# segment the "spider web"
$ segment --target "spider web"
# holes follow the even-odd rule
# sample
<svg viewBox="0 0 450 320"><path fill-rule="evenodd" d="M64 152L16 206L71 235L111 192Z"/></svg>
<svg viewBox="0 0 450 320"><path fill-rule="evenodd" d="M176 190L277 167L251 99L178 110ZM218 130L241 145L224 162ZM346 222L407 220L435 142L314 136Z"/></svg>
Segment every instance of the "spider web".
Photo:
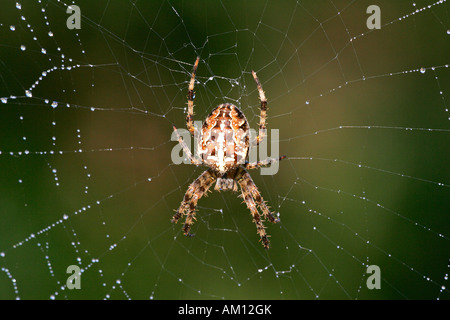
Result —
<svg viewBox="0 0 450 320"><path fill-rule="evenodd" d="M369 30L366 25L368 1L94 1L7 1L3 1L0 16L0 211L0 298L7 299L274 299L448 299L449 247L449 173L448 169L449 131L449 9L447 1L377 1L381 11L381 30ZM184 127L188 82L196 55L201 57L196 80L195 120L204 120L213 107L226 101L236 104L244 113L254 129L259 121L259 99L250 70L256 71L268 98L268 129L280 129L280 154L288 155L275 176L261 176L257 170L250 172L265 200L280 216L280 224L266 224L272 247L264 251L249 212L237 194L214 192L200 200L192 238L183 237L180 224L169 223L189 184L205 169L171 163L170 153L176 142L171 141L172 126ZM79 5L82 14L81 29L67 29L67 5ZM66 285L68 265L81 267L81 290L70 290ZM368 266L379 265L381 272L381 289L367 289Z"/></svg>

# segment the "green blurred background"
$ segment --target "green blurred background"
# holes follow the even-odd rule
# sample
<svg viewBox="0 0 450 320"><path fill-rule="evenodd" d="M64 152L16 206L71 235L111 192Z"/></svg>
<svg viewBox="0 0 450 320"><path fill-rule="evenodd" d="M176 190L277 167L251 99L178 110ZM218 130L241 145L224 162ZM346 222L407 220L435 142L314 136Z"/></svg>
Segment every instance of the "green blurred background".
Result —
<svg viewBox="0 0 450 320"><path fill-rule="evenodd" d="M7 1L2 1L0 16L0 95L8 103L0 103L0 299L368 299L448 299L449 227L449 112L449 5L432 1L128 1L76 1L82 12L81 30L66 29L66 4L58 1ZM273 246L267 252L261 246L248 210L235 193L214 193L200 200L193 238L183 237L180 224L172 226L170 219L190 184L204 169L171 163L170 153L176 143L170 140L173 125L183 129L188 81L196 55L201 57L196 83L195 120L203 120L215 105L228 101L240 107L254 129L259 121L258 96L250 71L256 70L269 100L268 129L280 129L280 153L288 156L275 176L262 176L255 170L252 177L273 210L280 213L281 224L266 226ZM82 267L81 290L66 289L67 266L75 264ZM374 3L381 8L382 30L368 30L366 8ZM381 290L366 289L366 267L377 264L381 270ZM30 98L24 94L37 81Z"/></svg>

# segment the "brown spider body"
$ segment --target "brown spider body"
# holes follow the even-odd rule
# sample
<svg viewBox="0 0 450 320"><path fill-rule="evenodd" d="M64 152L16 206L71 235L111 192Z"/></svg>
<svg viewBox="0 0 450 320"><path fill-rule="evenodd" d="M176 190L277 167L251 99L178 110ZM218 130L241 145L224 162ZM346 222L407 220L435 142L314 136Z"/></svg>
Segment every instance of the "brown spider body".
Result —
<svg viewBox="0 0 450 320"><path fill-rule="evenodd" d="M180 206L172 218L172 222L176 223L185 214L186 220L183 229L185 235L192 236L190 230L195 218L195 212L198 200L207 192L215 181L215 190L229 190L238 191L238 184L241 189L241 196L251 213L259 235L264 247L268 249L270 243L257 207L262 211L262 217L273 223L280 221L270 211L247 170L265 166L285 158L284 156L277 159L268 159L250 164L247 160L250 143L249 131L250 127L245 115L234 105L227 102L216 107L205 120L201 130L198 149L198 158L194 157L174 126L174 130L178 136L178 140L184 151L194 165L205 165L209 168L200 175L188 188ZM199 61L197 57L189 84L188 99L188 112L186 119L188 129L192 135L196 135L197 131L193 124L194 90L195 76ZM265 135L265 122L267 110L267 102L264 92L255 72L251 71L257 86L261 102L259 134L255 141L256 145L262 141Z"/></svg>
<svg viewBox="0 0 450 320"><path fill-rule="evenodd" d="M205 121L202 127L200 146L199 152L203 158L204 164L214 169L222 175L234 168L245 163L249 148L249 125L243 113L237 107L232 104L221 104L212 111Z"/></svg>

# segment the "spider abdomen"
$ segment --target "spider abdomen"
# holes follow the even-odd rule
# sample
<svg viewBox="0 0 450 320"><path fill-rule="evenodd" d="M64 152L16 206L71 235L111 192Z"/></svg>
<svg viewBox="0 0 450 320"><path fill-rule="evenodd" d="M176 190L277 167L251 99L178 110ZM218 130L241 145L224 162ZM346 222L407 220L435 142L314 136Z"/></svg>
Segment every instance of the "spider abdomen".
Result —
<svg viewBox="0 0 450 320"><path fill-rule="evenodd" d="M226 103L220 105L214 109L206 119L203 125L201 135L200 152L205 164L222 174L233 168L245 163L249 146L249 125L243 113L233 104Z"/></svg>

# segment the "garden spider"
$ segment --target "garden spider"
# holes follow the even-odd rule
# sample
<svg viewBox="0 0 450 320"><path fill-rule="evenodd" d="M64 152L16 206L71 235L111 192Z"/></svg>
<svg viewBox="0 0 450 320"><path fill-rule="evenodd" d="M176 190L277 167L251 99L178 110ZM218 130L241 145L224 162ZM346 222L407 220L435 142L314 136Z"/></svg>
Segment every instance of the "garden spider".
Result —
<svg viewBox="0 0 450 320"><path fill-rule="evenodd" d="M280 222L270 211L247 170L269 165L285 158L285 156L275 159L271 158L253 163L247 161L250 143L249 138L249 124L245 116L234 104L225 103L216 107L205 120L201 129L201 134L198 140L198 157L194 157L189 149L177 131L175 126L173 127L183 151L194 165L205 165L209 167L187 189L183 201L171 220L175 224L185 214L186 218L183 230L185 235L192 236L190 230L195 218L195 213L197 202L216 181L215 190L227 190L238 191L238 183L241 189L241 195L251 213L259 235L264 248L269 248L270 241L257 208L257 205L262 212L263 217L273 223ZM186 119L188 129L193 136L198 136L197 129L193 126L194 86L196 72L200 58L197 57L193 69L188 92L188 113ZM266 126L265 124L267 107L267 101L260 82L255 72L251 72L257 85L261 106L260 114L259 133L254 143L257 145L264 139Z"/></svg>

